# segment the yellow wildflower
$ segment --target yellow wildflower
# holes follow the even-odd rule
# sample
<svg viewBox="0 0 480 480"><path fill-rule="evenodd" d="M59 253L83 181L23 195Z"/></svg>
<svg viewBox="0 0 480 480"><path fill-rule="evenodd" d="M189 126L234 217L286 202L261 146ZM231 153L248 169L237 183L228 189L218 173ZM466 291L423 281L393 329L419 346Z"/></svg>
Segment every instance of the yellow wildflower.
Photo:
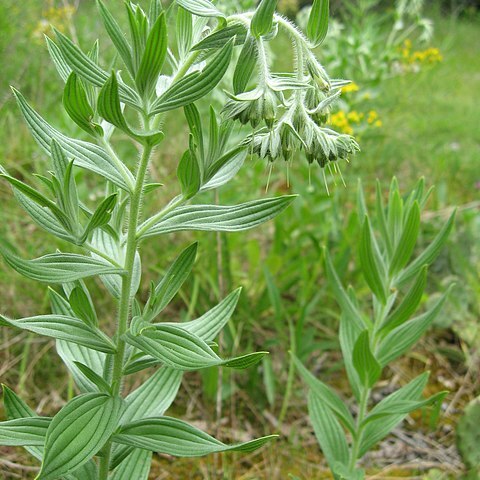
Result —
<svg viewBox="0 0 480 480"><path fill-rule="evenodd" d="M343 93L357 92L360 88L355 82L354 82L351 83L341 88L342 92Z"/></svg>

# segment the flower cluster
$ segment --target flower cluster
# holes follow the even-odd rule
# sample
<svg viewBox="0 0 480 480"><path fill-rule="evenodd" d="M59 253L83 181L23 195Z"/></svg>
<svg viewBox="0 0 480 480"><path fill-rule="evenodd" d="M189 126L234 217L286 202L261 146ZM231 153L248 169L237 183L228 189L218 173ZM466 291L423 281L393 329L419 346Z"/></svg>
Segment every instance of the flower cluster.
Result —
<svg viewBox="0 0 480 480"><path fill-rule="evenodd" d="M303 152L308 163L318 163L322 168L338 160L347 160L348 156L360 150L358 144L350 135L353 131L342 129L338 132L329 127L332 106L343 91L357 91L359 86L345 81L332 81L314 55L310 45L296 28L282 17L277 17L278 27L284 27L289 35L296 58L295 70L292 74L271 72L266 43L266 37L255 38L256 62L257 77L254 87L241 93L229 94L229 99L222 111L224 118L236 120L244 125L249 124L256 130L245 141L253 153L270 162L280 159L289 162L293 160L297 152Z"/></svg>
<svg viewBox="0 0 480 480"><path fill-rule="evenodd" d="M438 48L432 47L422 50L413 50L413 48L411 40L407 39L404 43L401 50L402 58L402 62L407 65L432 64L438 63L443 61L443 56Z"/></svg>
<svg viewBox="0 0 480 480"><path fill-rule="evenodd" d="M368 127L380 128L383 124L378 114L375 110L371 110L367 113L360 112L356 110L352 110L348 112L340 110L330 116L329 124L336 128L343 133L350 135L357 133L359 129L363 130Z"/></svg>
<svg viewBox="0 0 480 480"><path fill-rule="evenodd" d="M56 29L62 32L66 30L76 10L73 6L66 4L62 6L55 7L53 2L49 2L50 4L48 8L44 11L41 19L37 23L32 33L32 38L39 42L43 42L44 35L48 35L51 31L51 26L54 25Z"/></svg>

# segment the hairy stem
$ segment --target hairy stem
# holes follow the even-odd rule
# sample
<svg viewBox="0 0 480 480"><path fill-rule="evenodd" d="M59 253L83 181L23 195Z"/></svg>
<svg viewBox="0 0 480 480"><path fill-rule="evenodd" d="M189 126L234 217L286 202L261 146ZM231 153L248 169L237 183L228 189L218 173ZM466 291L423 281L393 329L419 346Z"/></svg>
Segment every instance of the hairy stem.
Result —
<svg viewBox="0 0 480 480"><path fill-rule="evenodd" d="M131 195L129 217L127 232L126 250L124 268L127 273L122 279L122 286L116 335L117 341L117 351L114 357L112 376L112 395L116 396L121 394L125 351L126 346L125 342L122 338L128 328L132 297L132 287L135 259L137 248L137 228L139 220L145 180L151 154L152 147L146 146L143 151L138 168L134 189ZM99 480L105 480L108 478L109 468L112 446L110 441L103 450L100 465Z"/></svg>
<svg viewBox="0 0 480 480"><path fill-rule="evenodd" d="M365 386L361 393L361 397L360 402L358 415L357 415L355 436L353 440L349 466L349 470L352 471L355 469L363 434L363 430L362 423L365 417L367 412L367 408L371 390Z"/></svg>

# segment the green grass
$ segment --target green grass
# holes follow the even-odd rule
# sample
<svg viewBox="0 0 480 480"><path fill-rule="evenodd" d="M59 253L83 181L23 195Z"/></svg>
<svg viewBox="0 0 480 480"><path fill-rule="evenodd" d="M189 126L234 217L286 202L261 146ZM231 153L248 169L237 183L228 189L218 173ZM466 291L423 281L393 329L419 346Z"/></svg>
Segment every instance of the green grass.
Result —
<svg viewBox="0 0 480 480"><path fill-rule="evenodd" d="M286 379L286 352L290 342L283 307L297 328L299 354L311 366L322 360L322 380L332 380L338 388L345 389L336 337L337 306L325 281L320 248L326 244L336 253L337 263L345 282L363 282L356 271L351 271L349 260L356 247L357 229L354 215L357 178L361 178L368 193L373 194L376 177L385 189L395 174L403 190L410 188L421 175L436 188L429 206L433 214L424 232L423 241L428 242L432 234L444 221L449 207L461 206L452 243L433 268L432 291L456 278L460 286L442 325L461 333L467 318L469 330L478 326L479 256L480 216L477 203L480 178L480 113L477 96L480 89L480 22L437 17L434 44L442 50L444 61L417 74L409 74L386 81L372 105L382 117L383 128L361 139L362 152L343 171L348 187L330 185L331 195L327 197L319 169L312 169L312 187L308 186L308 169L301 158L292 166L290 187L286 185L285 165L276 164L269 192L290 191L301 194L293 206L278 220L248 234L234 234L224 237L224 279L227 291L241 285L245 288L234 321L225 336L227 351L236 344L242 352L254 347L272 351L276 396L273 408L265 399L262 369L225 378L225 389L243 387L247 395L238 393L227 400L237 405L236 421L253 423L258 434L275 430L263 417L265 409L277 414ZM32 171L46 173L46 159L29 135L9 94L8 82L19 88L49 121L67 133L77 134L61 108L60 82L50 64L43 45L28 38L35 25L40 2L28 2L35 6L25 17L16 11L12 22L2 23L2 63L8 67L0 80L0 163L11 172L30 181ZM33 405L42 401L50 390L48 413L59 407L58 397L67 398L68 378L53 353L53 344L36 338L22 364L24 337L2 328L0 359L2 381L15 388L21 383ZM219 296L213 234L200 234L200 259L192 277L167 313L175 319L203 313ZM0 187L0 238L16 246L24 257L34 257L62 246L39 231L15 204L9 189L2 183ZM1 311L16 316L46 312L45 288L22 278L0 263ZM461 375L465 369L464 354L473 344L463 343L463 353L456 345L465 341L461 336L451 339L445 329L434 334L444 348L440 358L436 343L426 342L419 354L396 367L404 380L429 363L435 371L445 362ZM186 128L179 125L180 114L169 115L166 127L170 135L155 159L152 176L167 185L150 199L145 208L152 211L164 195L174 194L170 185L175 174L175 165L186 144ZM235 203L263 195L268 173L261 162L250 159L233 183L219 193L222 203ZM309 447L305 452L301 443L311 432L306 425L303 387L299 383L287 421L294 451L307 466L303 472L315 472L313 465L322 461ZM149 269L147 278L158 278L178 252L194 237L183 233L173 242L162 239L144 244ZM92 2L82 2L74 23L85 48L92 43L100 25L92 13ZM115 309L103 299L103 291L95 289L95 298L101 301L100 313L105 324L114 320ZM254 459L270 464L269 479L279 470L273 467L275 448ZM190 399L184 392L176 404L176 413L183 416ZM194 411L211 420L214 409L202 405ZM5 19L13 2L0 3L0 19ZM202 385L199 376L187 377L191 389ZM256 470L244 480L264 477ZM90 177L86 176L85 193L90 193ZM195 464L199 472L209 461ZM274 282L267 285L266 270ZM125 151L130 157L135 162L135 152ZM462 402L474 393L469 390Z"/></svg>

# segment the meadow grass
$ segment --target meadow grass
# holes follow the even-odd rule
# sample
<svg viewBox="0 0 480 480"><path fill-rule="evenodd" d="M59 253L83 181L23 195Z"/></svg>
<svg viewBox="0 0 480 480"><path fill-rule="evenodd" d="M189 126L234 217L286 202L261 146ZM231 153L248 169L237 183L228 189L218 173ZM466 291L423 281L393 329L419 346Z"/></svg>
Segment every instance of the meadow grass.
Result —
<svg viewBox="0 0 480 480"><path fill-rule="evenodd" d="M449 206L460 206L454 239L461 248L451 248L434 267L435 282L442 283L446 276L456 276L464 283L469 282L472 296L478 291L479 252L475 242L480 231L478 196L480 189L480 113L475 96L480 89L480 43L473 41L478 37L480 26L478 19L457 21L438 16L434 41L444 56L443 62L416 74L411 73L387 81L371 105L381 115L383 127L361 139L362 151L344 171L347 187L331 185L330 197L326 194L321 177L314 173L311 189L308 184L308 171L301 161L294 165L289 187L283 166L276 167L270 186L270 192L290 190L301 194L292 210L279 221L263 228L262 241L259 233L229 235L223 239L224 264L222 276L226 291L240 285L245 286L234 326L226 334L225 343L246 348L255 342L271 351L275 369L278 374L277 392L285 381L286 348L289 341L286 316L290 316L306 339L298 344L304 357L315 351L314 361L323 361L323 374L332 376L339 368L338 346L334 335L338 311L325 282L323 268L319 260L321 246L328 243L339 253L340 267L347 279L355 278L356 272L349 271L349 254L355 246L355 227L348 228L356 196L356 180L359 176L372 201L376 177L385 188L395 174L403 190L410 189L419 176L426 176L428 186L436 185L430 204L432 224L444 222ZM31 171L45 172L45 157L35 145L22 121L8 89L8 82L20 88L46 118L61 129L67 127L66 115L59 106L57 87L60 82L51 66L43 43L23 38L35 29L40 9L37 2L29 2L34 6L27 17L13 11L13 22L2 24L2 63L8 67L0 80L0 162L13 174L28 179ZM0 379L14 388L19 385L30 393L31 404L48 403L45 411L55 410L68 395L70 385L66 373L55 359L53 342L37 339L25 344L25 335L2 328L0 359ZM175 305L168 313L180 318L204 312L210 300L220 297L213 234L201 234L200 239L201 259L186 287L195 294L188 301L180 294ZM16 246L25 258L51 252L55 245L18 210L5 183L0 185L0 238ZM16 274L0 263L0 283L3 288L0 308L15 316L44 313L48 307L44 289ZM229 421L257 423L252 429L262 433L265 427L271 428L262 413L269 408L262 390L254 386L264 379L258 371L249 375L224 378L226 397L236 381L244 383L253 399L250 403L243 396L230 396L228 407L237 406L237 414ZM260 161L249 160L235 181L220 195L224 203L240 202L265 189L268 172ZM168 141L154 160L152 175L158 181L175 175L174 166L186 145L185 128L178 128L178 120L172 115L167 119ZM305 431L305 405L298 393L285 430L293 441L295 450L312 478L329 478L312 466L319 460L314 446L302 447L300 437ZM167 266L155 263L156 251L171 252L172 258L190 238L187 234L178 236L174 245L161 240L146 247L145 254L152 268L147 277L158 278ZM282 469L272 465L282 447L271 447L261 454L263 469L232 478L274 478ZM74 22L82 37L93 41L99 24L91 21L92 4L82 2ZM478 316L478 306L469 296L462 308L474 321ZM187 461L179 462L179 468L190 468L200 473L209 469L207 460L193 465ZM427 362L438 361L432 368L440 370L451 358L434 354ZM105 303L100 311L104 316L113 318L112 306ZM181 397L176 407L182 414L190 410ZM0 6L0 18L5 19L9 4L8 0ZM400 371L416 368L413 361L398 366ZM226 468L241 468L228 456ZM47 398L40 396L46 384L52 387ZM55 88L44 87L49 77L55 78ZM124 154L136 161L136 152L127 149ZM198 376L189 376L187 384L201 382ZM460 351L459 371L466 369ZM429 356L429 342L421 354ZM427 227L423 240L428 243L429 231ZM213 412L204 411L207 418L213 418ZM274 303L278 292L281 305ZM459 260L452 266L452 257ZM269 273L274 285L268 283Z"/></svg>

